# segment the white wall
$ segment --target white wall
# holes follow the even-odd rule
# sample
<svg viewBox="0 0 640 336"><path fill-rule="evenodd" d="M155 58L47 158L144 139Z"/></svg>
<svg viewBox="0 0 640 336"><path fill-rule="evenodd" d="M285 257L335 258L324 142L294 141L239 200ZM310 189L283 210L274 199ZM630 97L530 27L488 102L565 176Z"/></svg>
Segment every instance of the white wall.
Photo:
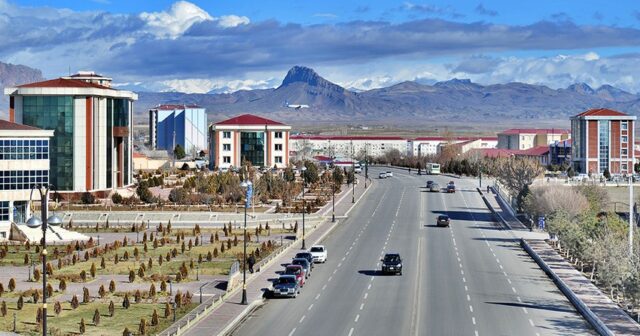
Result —
<svg viewBox="0 0 640 336"><path fill-rule="evenodd" d="M74 144L73 153L73 190L77 192L86 191L86 150L86 102L85 97L79 97L74 99L74 118L73 122L74 136L73 140Z"/></svg>

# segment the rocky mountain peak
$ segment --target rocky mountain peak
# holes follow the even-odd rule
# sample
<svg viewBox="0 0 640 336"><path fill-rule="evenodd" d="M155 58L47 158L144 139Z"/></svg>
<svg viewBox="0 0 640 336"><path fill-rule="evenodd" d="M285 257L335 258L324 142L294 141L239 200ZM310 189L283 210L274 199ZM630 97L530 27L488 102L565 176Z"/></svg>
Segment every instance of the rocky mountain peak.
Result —
<svg viewBox="0 0 640 336"><path fill-rule="evenodd" d="M312 86L320 86L328 81L320 76L312 69L307 67L301 66L293 66L288 72L283 81L281 86L285 86L297 82L302 82Z"/></svg>

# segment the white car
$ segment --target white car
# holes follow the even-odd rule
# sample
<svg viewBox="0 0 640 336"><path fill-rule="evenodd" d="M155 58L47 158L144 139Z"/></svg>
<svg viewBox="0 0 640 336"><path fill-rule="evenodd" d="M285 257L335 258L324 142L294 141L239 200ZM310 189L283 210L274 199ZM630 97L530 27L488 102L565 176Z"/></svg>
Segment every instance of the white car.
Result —
<svg viewBox="0 0 640 336"><path fill-rule="evenodd" d="M386 174L387 177L393 177L393 173L391 171L387 171Z"/></svg>
<svg viewBox="0 0 640 336"><path fill-rule="evenodd" d="M379 172L379 177L380 179L384 179L387 178L387 173L385 172L381 172L380 174Z"/></svg>
<svg viewBox="0 0 640 336"><path fill-rule="evenodd" d="M327 249L322 245L313 245L309 250L313 258L314 263L325 263L327 259Z"/></svg>
<svg viewBox="0 0 640 336"><path fill-rule="evenodd" d="M355 167L354 172L358 174L360 174L362 172L362 168L360 167Z"/></svg>

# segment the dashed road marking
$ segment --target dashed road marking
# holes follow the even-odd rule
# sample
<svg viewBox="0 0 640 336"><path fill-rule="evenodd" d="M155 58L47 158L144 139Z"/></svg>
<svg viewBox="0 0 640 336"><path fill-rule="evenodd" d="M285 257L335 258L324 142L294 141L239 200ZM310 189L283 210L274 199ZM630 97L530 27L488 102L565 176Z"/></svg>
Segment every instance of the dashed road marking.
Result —
<svg viewBox="0 0 640 336"><path fill-rule="evenodd" d="M296 329L297 328L293 328L289 334L287 335L290 336L291 336L295 333Z"/></svg>
<svg viewBox="0 0 640 336"><path fill-rule="evenodd" d="M308 308L309 311L312 309L313 305L312 303Z"/></svg>
<svg viewBox="0 0 640 336"><path fill-rule="evenodd" d="M299 323L302 323L306 316L307 315L303 315L299 321Z"/></svg>
<svg viewBox="0 0 640 336"><path fill-rule="evenodd" d="M529 318L529 322L532 327L535 326L534 322L530 319Z"/></svg>
<svg viewBox="0 0 640 336"><path fill-rule="evenodd" d="M348 334L348 336L351 336L353 334L354 328L351 328Z"/></svg>
<svg viewBox="0 0 640 336"><path fill-rule="evenodd" d="M358 322L360 315L359 314L357 315L356 316L354 320L354 322Z"/></svg>
<svg viewBox="0 0 640 336"><path fill-rule="evenodd" d="M363 310L364 304L365 303L361 303L360 308L360 310Z"/></svg>

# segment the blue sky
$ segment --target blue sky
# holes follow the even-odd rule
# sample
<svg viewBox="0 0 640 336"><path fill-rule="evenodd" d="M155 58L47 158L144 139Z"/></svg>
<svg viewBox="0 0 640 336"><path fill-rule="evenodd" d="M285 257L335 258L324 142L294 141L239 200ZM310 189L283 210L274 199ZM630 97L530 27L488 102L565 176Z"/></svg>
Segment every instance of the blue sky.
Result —
<svg viewBox="0 0 640 336"><path fill-rule="evenodd" d="M391 85L406 80L428 83L455 78L469 78L482 84L516 81L547 85L553 88L564 87L575 82L585 82L594 87L611 84L632 92L640 92L640 3L636 1L566 0L510 1L396 1L278 0L244 1L223 0L209 1L127 0L0 0L0 61L40 68L46 77L56 77L72 70L96 70L131 88L196 92L227 92L236 90L277 86L292 65L308 65L328 79L345 86L362 90Z"/></svg>

